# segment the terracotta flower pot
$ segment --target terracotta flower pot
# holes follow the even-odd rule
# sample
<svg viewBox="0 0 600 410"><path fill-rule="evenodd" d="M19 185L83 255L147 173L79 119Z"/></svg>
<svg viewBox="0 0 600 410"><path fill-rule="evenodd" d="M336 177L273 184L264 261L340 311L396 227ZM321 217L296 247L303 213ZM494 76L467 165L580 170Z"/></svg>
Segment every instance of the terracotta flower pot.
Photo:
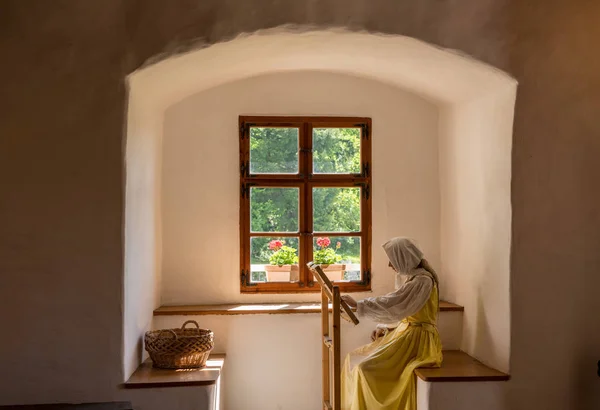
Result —
<svg viewBox="0 0 600 410"><path fill-rule="evenodd" d="M331 281L338 281L343 280L344 273L346 268L346 264L321 264L320 266L324 272Z"/></svg>
<svg viewBox="0 0 600 410"><path fill-rule="evenodd" d="M299 280L299 269L298 265L265 265L266 279L267 282L293 282Z"/></svg>

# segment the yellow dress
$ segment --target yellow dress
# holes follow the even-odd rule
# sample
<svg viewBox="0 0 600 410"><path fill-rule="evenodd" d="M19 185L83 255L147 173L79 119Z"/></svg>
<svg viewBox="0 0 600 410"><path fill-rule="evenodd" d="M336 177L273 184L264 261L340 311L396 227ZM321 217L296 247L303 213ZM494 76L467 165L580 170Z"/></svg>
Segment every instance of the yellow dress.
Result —
<svg viewBox="0 0 600 410"><path fill-rule="evenodd" d="M396 329L383 337L352 352L346 358L342 372L342 410L416 410L416 376L413 371L419 367L440 367L442 360L442 346L436 325L439 302L437 285L434 285L427 302L417 313L404 319Z"/></svg>

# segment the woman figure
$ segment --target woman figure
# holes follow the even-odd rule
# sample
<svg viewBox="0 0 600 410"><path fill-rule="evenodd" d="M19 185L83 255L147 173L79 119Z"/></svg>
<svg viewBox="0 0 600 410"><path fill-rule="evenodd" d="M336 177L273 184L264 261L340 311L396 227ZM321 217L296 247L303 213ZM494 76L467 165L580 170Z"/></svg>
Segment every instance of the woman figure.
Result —
<svg viewBox="0 0 600 410"><path fill-rule="evenodd" d="M372 336L373 342L350 353L345 361L342 373L342 410L416 410L416 380L414 370L419 367L440 367L442 360L442 347L436 324L439 304L437 275L427 261L423 258L423 254L411 240L406 238L394 238L384 244L383 247L389 259L389 265L396 273L396 290L384 296L363 299L357 302L352 297L345 295L341 297L352 307L357 307L357 316L370 318L383 325L378 325Z"/></svg>

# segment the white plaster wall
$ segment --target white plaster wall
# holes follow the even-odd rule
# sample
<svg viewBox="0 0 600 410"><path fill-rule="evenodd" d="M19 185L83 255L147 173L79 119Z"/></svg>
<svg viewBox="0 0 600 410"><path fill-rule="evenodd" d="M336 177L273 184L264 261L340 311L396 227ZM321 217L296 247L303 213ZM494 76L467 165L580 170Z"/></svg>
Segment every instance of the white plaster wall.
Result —
<svg viewBox="0 0 600 410"><path fill-rule="evenodd" d="M152 388L128 389L120 390L119 395L119 399L131 402L132 406L135 410L167 410L171 409L182 410L224 410L224 407L216 407L219 405L216 399L218 389L216 385L208 386L196 386L174 387Z"/></svg>
<svg viewBox="0 0 600 410"><path fill-rule="evenodd" d="M160 139L147 137L145 138L128 138L126 146L126 168L125 247L124 273L123 348L123 377L126 381L139 364L142 356L144 332L150 328L152 319L152 312L160 303L160 257L161 253L160 238L160 176ZM162 127L163 116L143 116L144 110L151 110L152 101L139 100L136 110L130 110L128 121L128 132L135 130L141 135L152 135L152 130ZM139 90L131 89L129 98L136 99L136 94Z"/></svg>
<svg viewBox="0 0 600 410"><path fill-rule="evenodd" d="M509 285L511 226L511 211L510 196L512 139L509 134L513 121L506 118L506 113L513 113L516 87L512 87L494 95L458 105L443 107L440 112L440 172L442 203L441 232L442 270L445 280L441 296L465 307L462 349L487 364L505 372L509 372L510 340L510 308Z"/></svg>
<svg viewBox="0 0 600 410"><path fill-rule="evenodd" d="M197 320L201 327L213 330L215 334L215 353L226 353L225 376L222 388L224 410L307 410L320 408L321 386L321 323L319 314L298 314L276 315L204 316L158 316L153 319L155 328L177 328L187 319ZM351 350L369 342L370 334L377 324L369 320L362 320L358 327L342 320L342 358ZM441 312L439 318L439 330L445 349L455 349L459 348L460 328L462 312Z"/></svg>
<svg viewBox="0 0 600 410"><path fill-rule="evenodd" d="M380 245L390 237L402 235L413 237L419 242L435 267L439 265L440 195L439 191L437 107L424 99L386 84L341 74L317 72L298 72L265 75L223 85L192 96L168 109L165 116L163 142L162 202L163 255L162 262L162 305L305 300L317 300L318 295L241 295L239 289L239 154L238 118L240 114L267 115L304 115L367 116L373 119L372 147L373 151L373 225L373 290L376 295L393 290L393 276Z"/></svg>
<svg viewBox="0 0 600 410"><path fill-rule="evenodd" d="M425 382L417 377L417 403L416 410L472 410L476 409L495 410L506 410L505 395L506 382Z"/></svg>

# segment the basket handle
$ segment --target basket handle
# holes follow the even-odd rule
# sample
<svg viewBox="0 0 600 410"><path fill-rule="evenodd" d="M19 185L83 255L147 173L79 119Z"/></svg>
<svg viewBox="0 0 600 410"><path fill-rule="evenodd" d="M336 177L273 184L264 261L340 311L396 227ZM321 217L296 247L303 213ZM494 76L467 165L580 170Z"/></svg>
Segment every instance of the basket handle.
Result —
<svg viewBox="0 0 600 410"><path fill-rule="evenodd" d="M172 334L174 339L176 340L178 338L176 333L171 329L165 329L160 331L157 337L160 338L164 333L168 333Z"/></svg>
<svg viewBox="0 0 600 410"><path fill-rule="evenodd" d="M185 329L186 325L190 323L194 324L198 330L200 330L200 326L199 325L196 321L192 320L187 320L189 321L184 322L181 328L181 329Z"/></svg>

